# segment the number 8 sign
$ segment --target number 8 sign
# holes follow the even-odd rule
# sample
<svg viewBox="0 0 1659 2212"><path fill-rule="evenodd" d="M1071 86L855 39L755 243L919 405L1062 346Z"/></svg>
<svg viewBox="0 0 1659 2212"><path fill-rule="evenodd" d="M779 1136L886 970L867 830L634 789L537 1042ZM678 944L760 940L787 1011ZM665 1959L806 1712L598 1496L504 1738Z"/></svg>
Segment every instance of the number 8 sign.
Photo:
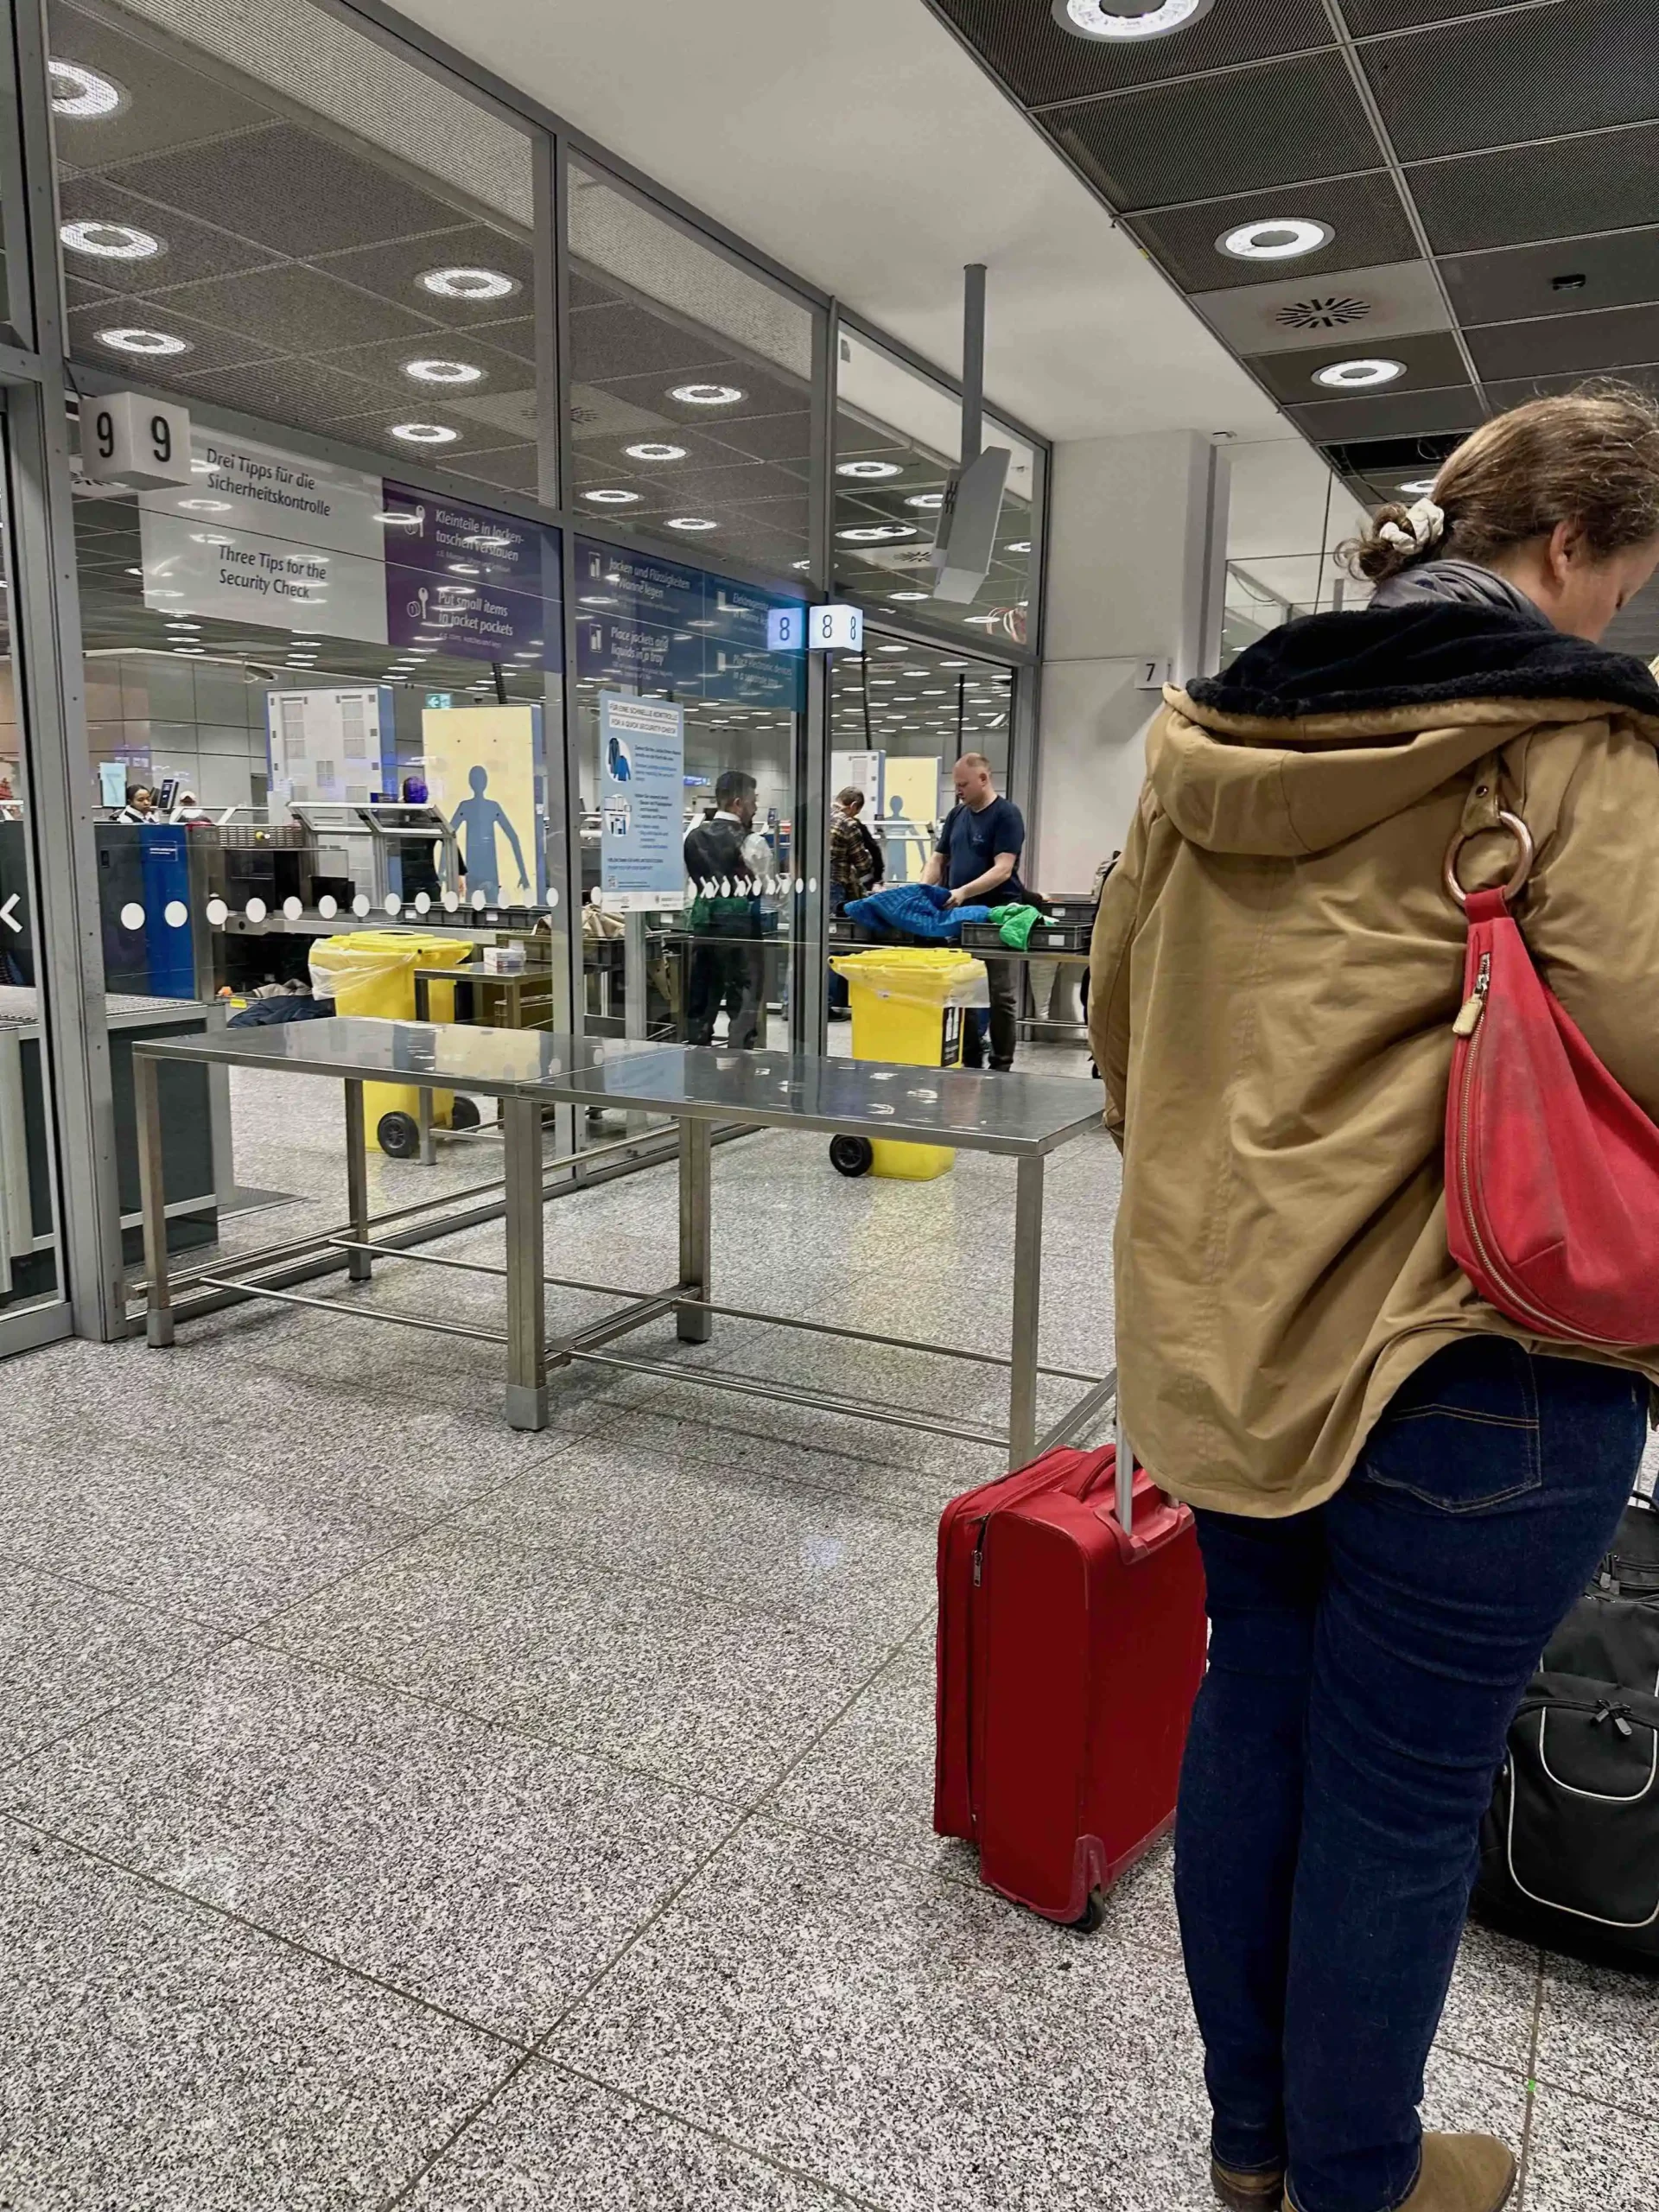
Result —
<svg viewBox="0 0 1659 2212"><path fill-rule="evenodd" d="M861 610L848 605L832 604L812 607L810 615L810 645L813 651L843 651L855 653L863 651L863 615Z"/></svg>

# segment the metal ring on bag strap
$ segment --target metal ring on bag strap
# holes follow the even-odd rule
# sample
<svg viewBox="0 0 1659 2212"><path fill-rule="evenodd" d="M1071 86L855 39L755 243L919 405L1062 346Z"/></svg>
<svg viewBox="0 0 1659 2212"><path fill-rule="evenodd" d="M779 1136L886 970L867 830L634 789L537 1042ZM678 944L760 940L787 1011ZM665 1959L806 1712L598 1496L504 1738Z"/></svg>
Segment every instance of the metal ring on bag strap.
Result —
<svg viewBox="0 0 1659 2212"><path fill-rule="evenodd" d="M1532 836L1523 819L1511 812L1499 809L1497 823L1515 836L1520 853L1516 868L1503 888L1504 899L1512 900L1525 885L1534 862L1535 849ZM1459 830L1452 840L1446 856L1444 875L1446 888L1459 908L1466 907L1467 895L1459 881L1455 868L1463 847L1473 836L1489 833L1482 829L1466 832Z"/></svg>

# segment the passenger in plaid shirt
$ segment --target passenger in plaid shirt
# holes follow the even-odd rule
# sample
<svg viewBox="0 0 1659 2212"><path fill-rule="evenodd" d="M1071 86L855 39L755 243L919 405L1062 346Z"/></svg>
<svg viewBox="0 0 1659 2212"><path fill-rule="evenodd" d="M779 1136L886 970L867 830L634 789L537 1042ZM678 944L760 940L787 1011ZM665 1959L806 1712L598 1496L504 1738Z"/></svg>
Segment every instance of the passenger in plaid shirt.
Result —
<svg viewBox="0 0 1659 2212"><path fill-rule="evenodd" d="M865 794L856 786L847 786L837 793L830 842L830 892L831 912L839 915L852 900L865 896L884 880L885 865L879 844L861 819ZM832 969L829 979L828 1009L831 1019L845 1018L849 1011L847 982Z"/></svg>

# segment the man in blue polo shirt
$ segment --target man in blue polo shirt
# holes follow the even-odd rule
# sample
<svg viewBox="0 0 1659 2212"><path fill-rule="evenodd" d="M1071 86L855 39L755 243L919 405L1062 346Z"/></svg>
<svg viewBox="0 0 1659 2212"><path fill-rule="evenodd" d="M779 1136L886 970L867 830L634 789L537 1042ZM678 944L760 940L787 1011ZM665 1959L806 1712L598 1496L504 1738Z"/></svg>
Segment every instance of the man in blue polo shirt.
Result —
<svg viewBox="0 0 1659 2212"><path fill-rule="evenodd" d="M1031 903L1017 872L1027 834L1020 809L996 791L989 764L983 753L968 753L958 760L952 773L957 802L941 826L934 853L925 871L924 881L949 887L951 906ZM996 1070L1012 1069L1017 1039L1018 1006L1017 963L988 959L990 1065ZM982 1016L970 1025L965 1040L964 1065L981 1066L983 1056Z"/></svg>

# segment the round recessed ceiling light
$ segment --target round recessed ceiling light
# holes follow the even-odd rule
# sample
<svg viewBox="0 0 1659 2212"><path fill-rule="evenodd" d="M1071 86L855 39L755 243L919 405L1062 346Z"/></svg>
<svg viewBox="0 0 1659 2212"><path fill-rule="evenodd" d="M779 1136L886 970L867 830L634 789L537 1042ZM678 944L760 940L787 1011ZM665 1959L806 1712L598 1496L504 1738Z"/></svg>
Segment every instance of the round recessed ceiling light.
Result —
<svg viewBox="0 0 1659 2212"><path fill-rule="evenodd" d="M1011 542L1006 549L1008 552L1015 554L1028 554L1032 550L1032 540Z"/></svg>
<svg viewBox="0 0 1659 2212"><path fill-rule="evenodd" d="M111 79L79 64L54 58L48 62L51 105L54 113L75 119L96 119L115 113L127 104L126 91Z"/></svg>
<svg viewBox="0 0 1659 2212"><path fill-rule="evenodd" d="M460 435L456 430L447 426L412 422L389 426L390 435L407 442L435 446L455 441Z"/></svg>
<svg viewBox="0 0 1659 2212"><path fill-rule="evenodd" d="M728 385L704 382L690 382L671 388L669 397L683 404L697 406L725 406L742 401L747 396L741 389Z"/></svg>
<svg viewBox="0 0 1659 2212"><path fill-rule="evenodd" d="M613 505L621 505L638 503L641 495L630 490L613 487L590 489L581 493L582 499L596 504Z"/></svg>
<svg viewBox="0 0 1659 2212"><path fill-rule="evenodd" d="M455 266L434 269L423 273L418 281L423 289L442 297L467 301L486 301L507 297L519 289L518 283L505 273L480 267Z"/></svg>
<svg viewBox="0 0 1659 2212"><path fill-rule="evenodd" d="M944 495L943 492L932 492L909 496L905 503L914 508L931 511L941 509L944 504Z"/></svg>
<svg viewBox="0 0 1659 2212"><path fill-rule="evenodd" d="M62 225L60 234L62 244L71 251L105 258L136 260L154 257L162 251L162 240L136 226L79 219Z"/></svg>
<svg viewBox="0 0 1659 2212"><path fill-rule="evenodd" d="M420 383L449 385L467 385L482 380L484 371L474 364L445 359L420 359L405 363L404 369L405 376Z"/></svg>
<svg viewBox="0 0 1659 2212"><path fill-rule="evenodd" d="M854 460L837 464L836 474L855 480L873 480L891 479L903 473L899 464L876 460Z"/></svg>
<svg viewBox="0 0 1659 2212"><path fill-rule="evenodd" d="M929 593L919 591L898 591L889 594L890 601L895 603L925 601L932 595Z"/></svg>
<svg viewBox="0 0 1659 2212"><path fill-rule="evenodd" d="M95 333L96 342L104 346L130 354L158 357L177 355L191 349L189 341L173 334L138 327L119 327Z"/></svg>
<svg viewBox="0 0 1659 2212"><path fill-rule="evenodd" d="M1315 219L1295 218L1255 219L1229 230L1217 240L1217 250L1231 258L1274 262L1296 258L1318 251L1332 241L1335 235L1333 226Z"/></svg>
<svg viewBox="0 0 1659 2212"><path fill-rule="evenodd" d="M1406 365L1396 360L1380 358L1363 358L1333 363L1315 372L1312 380L1322 388L1341 391L1366 390L1390 384L1407 373Z"/></svg>
<svg viewBox="0 0 1659 2212"><path fill-rule="evenodd" d="M917 535L916 525L897 523L886 523L855 526L842 530L836 534L841 540L855 543L874 543L910 537Z"/></svg>
<svg viewBox="0 0 1659 2212"><path fill-rule="evenodd" d="M1412 480L1400 484L1397 487L1399 491L1417 497L1427 497L1433 493L1437 480L1435 477L1430 476Z"/></svg>
<svg viewBox="0 0 1659 2212"><path fill-rule="evenodd" d="M627 456L642 461L664 463L675 461L686 456L687 449L682 446L664 442L646 441L630 445L624 449Z"/></svg>
<svg viewBox="0 0 1659 2212"><path fill-rule="evenodd" d="M690 516L669 518L666 526L676 531L690 533L708 531L718 528L718 524L715 519Z"/></svg>
<svg viewBox="0 0 1659 2212"><path fill-rule="evenodd" d="M1098 0L1052 0L1055 19L1075 35L1102 39L1135 40L1166 35L1189 25L1208 12L1213 0L1117 0L1117 5L1109 9Z"/></svg>

